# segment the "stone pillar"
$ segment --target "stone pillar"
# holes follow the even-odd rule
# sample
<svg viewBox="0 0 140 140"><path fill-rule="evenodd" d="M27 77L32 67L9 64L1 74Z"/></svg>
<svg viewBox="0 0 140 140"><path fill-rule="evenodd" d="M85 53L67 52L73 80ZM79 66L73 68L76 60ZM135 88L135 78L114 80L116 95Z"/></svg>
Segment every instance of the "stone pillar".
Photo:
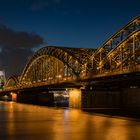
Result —
<svg viewBox="0 0 140 140"><path fill-rule="evenodd" d="M12 101L17 102L17 93L13 92L11 92L11 95Z"/></svg>
<svg viewBox="0 0 140 140"><path fill-rule="evenodd" d="M137 108L135 107L139 108L140 106L140 88L135 88L131 87L133 88L123 89L123 94L122 92L123 96L123 106L126 108Z"/></svg>
<svg viewBox="0 0 140 140"><path fill-rule="evenodd" d="M68 91L69 95L69 107L74 108L81 108L81 89L72 89Z"/></svg>
<svg viewBox="0 0 140 140"><path fill-rule="evenodd" d="M53 106L54 104L54 94L52 93L47 92L49 91L39 91L41 92L37 91L20 91L17 95L17 102L26 103L33 104L42 105Z"/></svg>
<svg viewBox="0 0 140 140"><path fill-rule="evenodd" d="M102 91L94 90L96 91L92 90L83 90L82 93L82 108L116 108L120 107L120 92L118 91Z"/></svg>

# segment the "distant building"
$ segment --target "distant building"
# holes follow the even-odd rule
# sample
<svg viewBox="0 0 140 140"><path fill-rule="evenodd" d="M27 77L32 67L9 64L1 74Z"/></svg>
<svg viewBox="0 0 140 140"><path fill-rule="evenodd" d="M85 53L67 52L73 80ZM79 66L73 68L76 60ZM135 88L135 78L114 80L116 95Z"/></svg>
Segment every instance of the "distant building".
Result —
<svg viewBox="0 0 140 140"><path fill-rule="evenodd" d="M0 89L3 89L5 84L5 72L4 71L0 71Z"/></svg>

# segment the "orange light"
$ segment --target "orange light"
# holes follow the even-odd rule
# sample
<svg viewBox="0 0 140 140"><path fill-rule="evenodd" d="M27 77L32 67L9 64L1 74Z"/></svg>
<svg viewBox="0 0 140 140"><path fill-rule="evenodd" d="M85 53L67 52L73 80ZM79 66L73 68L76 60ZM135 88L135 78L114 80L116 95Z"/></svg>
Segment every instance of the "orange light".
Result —
<svg viewBox="0 0 140 140"><path fill-rule="evenodd" d="M81 90L79 89L73 89L69 90L69 106L73 108L80 108L81 106Z"/></svg>

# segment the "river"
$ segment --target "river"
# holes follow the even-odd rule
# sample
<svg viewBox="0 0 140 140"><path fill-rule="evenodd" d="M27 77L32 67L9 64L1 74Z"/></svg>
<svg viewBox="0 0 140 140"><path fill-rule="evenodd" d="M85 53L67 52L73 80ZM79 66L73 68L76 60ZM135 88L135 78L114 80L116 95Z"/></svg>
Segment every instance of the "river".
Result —
<svg viewBox="0 0 140 140"><path fill-rule="evenodd" d="M48 107L32 105L21 104L12 102L0 102L0 140L140 140L140 122L132 120L128 118L105 116L92 113L85 112L81 110L77 109L68 109Z"/></svg>

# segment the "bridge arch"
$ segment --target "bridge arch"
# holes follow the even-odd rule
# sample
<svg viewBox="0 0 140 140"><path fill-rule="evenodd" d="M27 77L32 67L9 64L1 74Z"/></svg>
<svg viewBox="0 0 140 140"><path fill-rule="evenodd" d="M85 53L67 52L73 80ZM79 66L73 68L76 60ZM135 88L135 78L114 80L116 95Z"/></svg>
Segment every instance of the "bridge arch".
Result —
<svg viewBox="0 0 140 140"><path fill-rule="evenodd" d="M104 72L107 70L113 71L115 72L119 71L121 72L126 70L127 71L137 71L139 69L140 65L140 29L136 31L130 36L126 39L124 40L120 43L108 53L102 61L101 60L100 66ZM108 68L105 66L109 66Z"/></svg>
<svg viewBox="0 0 140 140"><path fill-rule="evenodd" d="M140 27L140 16L137 17L132 20L127 24L124 26L113 35L102 45L94 52L90 59L90 60L89 64L92 65L92 70L97 74L104 73L104 63L102 62L105 62L109 55L117 49L115 48L120 48L121 44L123 44L123 42L125 42L131 38L129 37L132 37L135 33L139 31Z"/></svg>
<svg viewBox="0 0 140 140"><path fill-rule="evenodd" d="M16 88L17 88L19 84L19 77L17 76L12 76L8 78L5 85L5 89L8 89L13 88L11 89Z"/></svg>
<svg viewBox="0 0 140 140"><path fill-rule="evenodd" d="M67 80L71 80L88 78L92 78L100 76L104 74L108 73L108 75L115 74L114 72L118 71L119 73L135 71L140 71L140 15L131 21L123 27L112 36L101 46L97 49L77 48L59 47L55 46L47 46L39 50L34 54L26 65L19 79L13 76L7 80L6 87L14 86L23 87L27 87L31 85L31 87L45 84L45 85L50 84L61 82L65 82Z"/></svg>
<svg viewBox="0 0 140 140"><path fill-rule="evenodd" d="M34 54L25 67L21 75L20 80L20 84L24 85L28 84L34 84L31 82L37 83L42 82L46 82L50 83L50 81L54 82L58 81L58 78L62 80L59 81L62 81L66 79L75 79L80 78L85 75L86 75L86 71L89 69L84 65L86 63L95 49L80 49L59 47L49 46L47 47L45 47L39 50Z"/></svg>

